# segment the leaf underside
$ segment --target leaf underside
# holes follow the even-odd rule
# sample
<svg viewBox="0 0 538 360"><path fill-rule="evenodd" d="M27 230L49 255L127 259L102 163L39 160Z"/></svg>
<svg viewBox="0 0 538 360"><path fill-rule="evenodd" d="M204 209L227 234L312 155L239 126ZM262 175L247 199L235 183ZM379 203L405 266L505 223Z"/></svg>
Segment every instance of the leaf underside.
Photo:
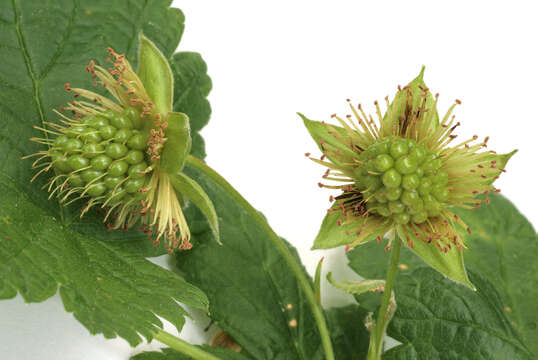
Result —
<svg viewBox="0 0 538 360"><path fill-rule="evenodd" d="M0 150L3 155L0 159L2 196L0 200L0 298L11 298L19 292L29 302L42 301L53 295L59 287L65 306L93 333L102 333L108 337L120 335L134 345L140 341L139 333L149 338L155 325L161 326L156 314L168 319L179 328L183 325L185 312L174 300L179 300L194 307L205 308L208 301L203 293L180 278L152 264L143 257L164 254L164 248L154 248L144 235L136 230L108 232L102 221L103 215L92 211L79 220L81 202L61 209L56 200L47 200L48 193L40 188L47 182L47 175L41 175L33 184L29 182L35 172L31 167L32 160L21 161L21 157L45 149L44 145L29 142L28 138L45 136L33 126L45 127L45 122L57 122L58 116L52 112L72 99L63 86L68 82L74 87L92 89L93 80L83 68L92 60L108 69L106 48L110 46L120 53L124 53L136 69L138 36L141 31L157 45L166 58L171 58L180 40L184 26L184 17L181 10L170 8L170 0L144 1L98 1L84 2L76 0L36 1L13 0L0 2L0 41L2 66L0 70ZM182 104L181 111L192 117L197 156L204 156L203 142L197 133L209 119L209 106L205 98L210 90L204 61L198 56L185 79L206 79L202 82L176 82L175 95L185 92L198 95L197 101L206 105L202 112L201 106L191 107L186 103ZM184 70L183 61L173 66L176 73ZM104 89L94 88L102 94Z"/></svg>

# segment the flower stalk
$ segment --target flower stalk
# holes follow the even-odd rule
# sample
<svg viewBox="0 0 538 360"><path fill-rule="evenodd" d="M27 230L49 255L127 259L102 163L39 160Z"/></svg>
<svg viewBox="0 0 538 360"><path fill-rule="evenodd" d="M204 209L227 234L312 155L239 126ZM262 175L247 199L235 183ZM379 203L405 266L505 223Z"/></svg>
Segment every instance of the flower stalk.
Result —
<svg viewBox="0 0 538 360"><path fill-rule="evenodd" d="M395 237L392 242L392 249L387 271L387 277L384 288L382 300L376 323L370 335L374 339L370 341L370 346L367 358L367 360L381 360L381 356L383 349L384 340L387 326L396 310L395 301L390 299L394 297L393 288L398 269L398 265L402 241L395 232Z"/></svg>

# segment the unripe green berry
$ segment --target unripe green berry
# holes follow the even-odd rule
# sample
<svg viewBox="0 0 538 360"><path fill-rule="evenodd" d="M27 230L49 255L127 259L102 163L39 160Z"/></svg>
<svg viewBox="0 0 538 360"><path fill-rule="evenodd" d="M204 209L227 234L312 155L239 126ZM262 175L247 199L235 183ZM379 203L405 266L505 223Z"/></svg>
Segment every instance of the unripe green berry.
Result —
<svg viewBox="0 0 538 360"><path fill-rule="evenodd" d="M75 151L81 149L83 145L82 141L81 141L78 139L69 139L69 140L65 142L64 149L67 151Z"/></svg>
<svg viewBox="0 0 538 360"><path fill-rule="evenodd" d="M136 108L132 107L126 107L123 112L123 116L127 117L131 122L132 123L134 128L137 129L141 129L143 125L143 120L140 116L139 112Z"/></svg>
<svg viewBox="0 0 538 360"><path fill-rule="evenodd" d="M409 191L407 190L402 193L400 200L402 203L408 206L412 206L412 204L419 200L419 196L417 192L413 191Z"/></svg>
<svg viewBox="0 0 538 360"><path fill-rule="evenodd" d="M71 168L67 160L69 159L62 153L57 151L53 151L52 153L51 151L51 157L54 164L54 168L57 172L62 173L67 173L71 172Z"/></svg>
<svg viewBox="0 0 538 360"><path fill-rule="evenodd" d="M98 130L91 128L89 128L82 136L82 140L86 143L97 143L101 142L102 139L100 135Z"/></svg>
<svg viewBox="0 0 538 360"><path fill-rule="evenodd" d="M128 176L131 178L141 178L145 177L145 174L140 174L147 169L147 164L143 162L135 165L133 165L131 166L128 171Z"/></svg>
<svg viewBox="0 0 538 360"><path fill-rule="evenodd" d="M144 179L142 178L130 178L125 182L124 187L128 194L129 193L134 193L138 192L139 189L144 186Z"/></svg>
<svg viewBox="0 0 538 360"><path fill-rule="evenodd" d="M71 174L68 178L68 184L72 187L82 187L86 184L85 183L81 176L77 174Z"/></svg>
<svg viewBox="0 0 538 360"><path fill-rule="evenodd" d="M147 139L143 134L137 133L132 136L127 142L128 147L132 149L139 150L145 150L147 146Z"/></svg>
<svg viewBox="0 0 538 360"><path fill-rule="evenodd" d="M110 125L109 120L103 117L97 116L93 116L89 122L88 124L94 128L99 129L108 125Z"/></svg>
<svg viewBox="0 0 538 360"><path fill-rule="evenodd" d="M73 171L79 170L88 166L90 161L86 158L80 155L73 155L68 158L68 163L69 165Z"/></svg>
<svg viewBox="0 0 538 360"><path fill-rule="evenodd" d="M393 158L393 159L397 159L407 154L408 152L408 146L406 141L400 139L398 140L393 141L390 147L390 153Z"/></svg>
<svg viewBox="0 0 538 360"><path fill-rule="evenodd" d="M84 170L81 174L82 179L87 183L88 183L102 176L104 173L101 171L90 169Z"/></svg>
<svg viewBox="0 0 538 360"><path fill-rule="evenodd" d="M91 160L91 165L94 170L103 170L107 169L112 162L113 160L109 156L102 154L104 155L99 155L95 158Z"/></svg>
<svg viewBox="0 0 538 360"><path fill-rule="evenodd" d="M128 150L126 146L122 144L115 143L112 143L108 144L105 150L106 155L107 155L113 159L117 159L121 158L126 155L126 154Z"/></svg>
<svg viewBox="0 0 538 360"><path fill-rule="evenodd" d="M54 142L54 147L58 148L59 149L64 149L65 146L69 139L66 135L61 135L57 137Z"/></svg>
<svg viewBox="0 0 538 360"><path fill-rule="evenodd" d="M129 166L126 161L120 160L119 160L114 162L109 166L108 170L108 174L115 177L120 176L126 173L129 167Z"/></svg>
<svg viewBox="0 0 538 360"><path fill-rule="evenodd" d="M403 225L408 223L411 217L408 213L402 212L404 213L400 213L393 215L393 217L394 221L398 224Z"/></svg>
<svg viewBox="0 0 538 360"><path fill-rule="evenodd" d="M386 190L385 197L389 200L394 201L399 199L402 193L402 191L401 187L397 187L395 188L386 188L387 192Z"/></svg>
<svg viewBox="0 0 538 360"><path fill-rule="evenodd" d="M449 177L447 172L440 170L438 170L436 174L433 177L432 182L439 185L443 186L447 184L448 182Z"/></svg>
<svg viewBox="0 0 538 360"><path fill-rule="evenodd" d="M411 174L415 172L417 168L417 162L413 157L409 156L405 156L401 157L396 161L394 166L397 171L401 174L405 175L406 174Z"/></svg>
<svg viewBox="0 0 538 360"><path fill-rule="evenodd" d="M430 193L432 188L432 181L427 178L422 178L421 182L418 188L418 191L421 196L424 196Z"/></svg>
<svg viewBox="0 0 538 360"><path fill-rule="evenodd" d="M435 184L432 189L432 193L435 198L439 201L441 202L445 202L449 199L450 194L449 190L444 186L440 184Z"/></svg>
<svg viewBox="0 0 538 360"><path fill-rule="evenodd" d="M391 215L391 213L389 209L387 204L378 204L376 209L378 213L382 216L387 217Z"/></svg>
<svg viewBox="0 0 538 360"><path fill-rule="evenodd" d="M413 190L417 188L420 184L420 180L419 176L415 174L412 174L404 175L402 181L402 187L407 190Z"/></svg>
<svg viewBox="0 0 538 360"><path fill-rule="evenodd" d="M101 144L93 143L86 143L82 148L82 152L83 156L87 158L92 159L100 155L103 151L103 147Z"/></svg>
<svg viewBox="0 0 538 360"><path fill-rule="evenodd" d="M401 201L390 201L388 207L391 213L393 214L402 213L405 209L405 205L400 202Z"/></svg>
<svg viewBox="0 0 538 360"><path fill-rule="evenodd" d="M420 224L426 221L428 217L428 215L425 211L417 213L413 215L412 216L412 222L416 224Z"/></svg>
<svg viewBox="0 0 538 360"><path fill-rule="evenodd" d="M99 133L102 138L106 140L112 139L114 137L117 130L116 128L110 125L105 125L99 129Z"/></svg>
<svg viewBox="0 0 538 360"><path fill-rule="evenodd" d="M375 200L379 203L387 203L388 201L388 200L385 195L381 194L377 194L376 196L375 194Z"/></svg>
<svg viewBox="0 0 538 360"><path fill-rule="evenodd" d="M144 159L144 155L141 151L137 150L130 150L126 155L125 157L125 161L130 164L137 164L143 161Z"/></svg>
<svg viewBox="0 0 538 360"><path fill-rule="evenodd" d="M92 197L96 197L101 195L104 194L107 189L105 185L101 182L97 182L99 183L95 183L88 186L87 190L87 194L91 196Z"/></svg>
<svg viewBox="0 0 538 360"><path fill-rule="evenodd" d="M394 162L393 158L389 155L385 154L381 154L376 157L375 162L375 169L378 171L384 172L388 170L393 166Z"/></svg>
<svg viewBox="0 0 538 360"><path fill-rule="evenodd" d="M390 169L383 174L382 181L385 186L389 188L394 188L400 186L401 181L402 177L399 172L394 169Z"/></svg>
<svg viewBox="0 0 538 360"><path fill-rule="evenodd" d="M424 159L425 155L426 155L426 151L422 145L418 145L411 149L410 153L408 154L416 160L418 164L421 164Z"/></svg>
<svg viewBox="0 0 538 360"><path fill-rule="evenodd" d="M70 138L77 138L79 137L85 132L86 128L85 126L79 125L75 125L68 128L67 129L65 133Z"/></svg>
<svg viewBox="0 0 538 360"><path fill-rule="evenodd" d="M124 181L125 177L121 176L114 177L116 176L106 175L103 181L106 187L110 189L113 189Z"/></svg>
<svg viewBox="0 0 538 360"><path fill-rule="evenodd" d="M133 128L133 124L131 120L126 116L121 114L116 114L118 115L114 116L110 119L112 125L118 129L126 128L127 129L131 129Z"/></svg>
<svg viewBox="0 0 538 360"><path fill-rule="evenodd" d="M117 131L114 137L114 141L118 143L125 143L129 140L132 135L132 131L130 129L126 129L124 128Z"/></svg>

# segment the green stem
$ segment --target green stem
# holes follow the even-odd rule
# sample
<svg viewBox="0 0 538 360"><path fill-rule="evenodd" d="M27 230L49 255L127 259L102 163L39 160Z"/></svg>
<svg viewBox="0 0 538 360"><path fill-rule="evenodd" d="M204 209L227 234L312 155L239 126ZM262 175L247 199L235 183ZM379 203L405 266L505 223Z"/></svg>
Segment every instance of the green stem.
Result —
<svg viewBox="0 0 538 360"><path fill-rule="evenodd" d="M219 360L221 359L203 350L199 347L193 345L163 330L159 330L154 336L155 339L167 345L171 348L192 358L198 360Z"/></svg>
<svg viewBox="0 0 538 360"><path fill-rule="evenodd" d="M301 267L292 254L287 246L279 236L274 232L260 212L254 208L223 178L216 172L200 160L192 156L188 156L186 162L191 166L202 172L209 177L228 192L231 197L247 210L247 211L255 220L260 227L264 230L280 253L288 264L296 277L306 297L311 309L319 330L322 344L327 360L334 360L334 355L330 336L321 306L316 300L312 287Z"/></svg>
<svg viewBox="0 0 538 360"><path fill-rule="evenodd" d="M392 293L392 290L397 272L401 246L402 242L395 231L395 237L393 241L393 246L387 272L387 276L381 304L378 315L377 321L374 329L375 333L370 335L375 337L375 341L370 343L371 344L368 355L368 360L380 360L383 348L383 344L387 325L388 317L389 316L387 312ZM371 348L373 344L374 349Z"/></svg>

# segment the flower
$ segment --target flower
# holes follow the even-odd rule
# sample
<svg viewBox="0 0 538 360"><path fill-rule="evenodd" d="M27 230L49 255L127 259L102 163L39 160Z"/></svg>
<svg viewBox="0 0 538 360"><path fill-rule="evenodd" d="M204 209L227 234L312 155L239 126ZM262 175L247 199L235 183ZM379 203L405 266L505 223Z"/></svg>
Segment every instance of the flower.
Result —
<svg viewBox="0 0 538 360"><path fill-rule="evenodd" d="M491 184L498 178L511 154L501 156L490 150L486 150L488 137L478 142L478 135L461 142L456 141L455 129L460 125L452 114L454 108L462 102L457 99L440 120L436 110L438 94L433 97L423 82L424 67L419 76L407 86L399 89L392 104L385 98L388 111L382 116L380 104L375 102L376 120L365 112L360 104L355 108L348 99L351 114L343 118L335 114L331 116L340 126L312 121L303 117L305 124L318 144L323 154L320 160L309 156L315 162L328 168L322 178L334 183L319 183L320 187L342 191L335 197L329 197L333 203L322 226L314 247L323 248L347 244L347 249L376 238L380 241L385 233L394 230L406 244L433 266L446 274L446 259L432 253L433 248L439 253L460 252L465 246L462 233L472 231L461 218L452 211L455 207L476 208L490 201L475 196L500 191ZM386 249L390 249L390 239Z"/></svg>
<svg viewBox="0 0 538 360"><path fill-rule="evenodd" d="M88 201L81 211L81 217L96 205L106 210L105 220L114 219L108 225L109 229L128 229L140 222L140 227L156 245L163 241L170 252L174 249L191 249L190 234L177 192L198 193L194 198L206 202L203 209L215 210L203 190L184 174L180 174L191 144L189 122L186 115L172 112L171 99L173 88L172 77L168 63L153 43L141 35L141 62L138 76L125 57L108 47L110 69L98 65L92 60L86 68L93 81L93 86L105 88L114 99L110 99L95 92L65 84L65 90L73 94L74 100L54 111L60 117L60 123L46 122L47 128L36 127L47 135L43 138L32 138L31 140L47 145L47 149L29 156L39 156L32 166L40 169L32 181L40 174L53 169L54 175L47 184L47 190L65 206L82 198ZM151 77L150 88L145 87L143 78ZM185 183L186 190L175 185ZM143 59L149 59L146 64L142 64Z"/></svg>

